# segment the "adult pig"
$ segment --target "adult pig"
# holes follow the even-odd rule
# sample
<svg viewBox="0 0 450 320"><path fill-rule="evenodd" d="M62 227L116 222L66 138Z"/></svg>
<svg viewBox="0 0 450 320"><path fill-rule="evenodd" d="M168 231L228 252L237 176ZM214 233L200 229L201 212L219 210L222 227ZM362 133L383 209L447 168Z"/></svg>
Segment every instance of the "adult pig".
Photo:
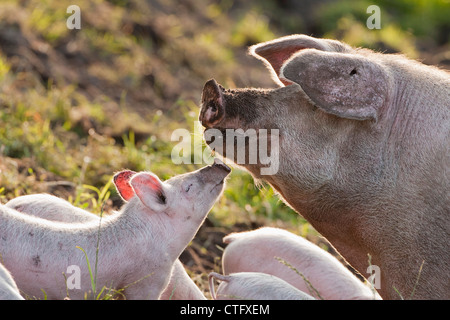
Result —
<svg viewBox="0 0 450 320"><path fill-rule="evenodd" d="M301 35L292 35L250 47L250 53L265 62L280 85L277 89L247 89L226 90L212 79L203 88L200 120L207 129L204 134L208 144L214 143L217 152L236 162L236 157L223 148L216 148L220 143L229 146L236 142L226 136L211 138L206 135L211 130L227 133L238 128L245 132L251 129L278 129L279 138L269 144L278 143L278 171L265 176L260 172L267 164L260 160L242 164L255 178L265 180L274 187L285 201L308 220L321 234L327 238L346 260L365 276L369 264L368 254L372 264L380 267L381 287L379 292L384 299L409 298L450 299L450 257L448 246L450 242L449 151L450 76L448 72L410 60L401 55L384 54L365 49L356 49L335 40L318 39Z"/></svg>

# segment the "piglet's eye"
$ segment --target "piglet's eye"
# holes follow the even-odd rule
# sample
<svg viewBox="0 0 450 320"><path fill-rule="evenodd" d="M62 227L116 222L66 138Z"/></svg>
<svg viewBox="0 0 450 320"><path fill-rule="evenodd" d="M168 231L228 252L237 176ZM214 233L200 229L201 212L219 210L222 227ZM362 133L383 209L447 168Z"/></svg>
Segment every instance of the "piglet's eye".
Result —
<svg viewBox="0 0 450 320"><path fill-rule="evenodd" d="M193 184L189 184L185 189L186 192L190 192L189 191Z"/></svg>

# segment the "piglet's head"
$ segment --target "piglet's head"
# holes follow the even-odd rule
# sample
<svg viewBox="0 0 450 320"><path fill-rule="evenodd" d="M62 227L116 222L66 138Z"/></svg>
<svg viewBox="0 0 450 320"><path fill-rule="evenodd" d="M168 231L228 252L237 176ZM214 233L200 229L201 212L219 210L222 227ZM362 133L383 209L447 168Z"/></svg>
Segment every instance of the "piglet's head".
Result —
<svg viewBox="0 0 450 320"><path fill-rule="evenodd" d="M224 180L232 170L218 159L214 164L202 168L195 171L175 176L162 182L155 174L148 172L141 172L137 173L127 170L119 172L114 176L113 180L118 192L124 200L128 202L124 207L122 212L127 216L135 216L142 219L143 225L152 235L152 239L158 239L158 244L167 246L167 252L176 258L192 239L221 193L224 187Z"/></svg>
<svg viewBox="0 0 450 320"><path fill-rule="evenodd" d="M126 170L119 172L114 176L113 181L118 192L124 201L128 202L135 198L139 199L142 204L153 212L163 212L170 216L176 217L198 217L201 221L206 215L223 190L224 180L230 172L231 169L217 159L213 165L205 167L195 171L173 177L163 182L154 174L150 172L137 172Z"/></svg>

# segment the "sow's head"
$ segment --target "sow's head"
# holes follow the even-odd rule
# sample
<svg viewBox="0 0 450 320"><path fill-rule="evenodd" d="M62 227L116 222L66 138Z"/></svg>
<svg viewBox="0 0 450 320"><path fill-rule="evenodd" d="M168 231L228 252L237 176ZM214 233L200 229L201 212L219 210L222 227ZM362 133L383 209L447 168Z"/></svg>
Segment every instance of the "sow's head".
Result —
<svg viewBox="0 0 450 320"><path fill-rule="evenodd" d="M343 125L350 127L361 124L364 120L377 121L388 94L389 89L387 75L382 66L369 57L354 53L355 49L338 41L325 39L318 39L302 35L293 35L252 46L249 51L251 55L263 61L268 68L279 88L275 89L263 89L247 88L227 90L213 79L206 82L203 89L199 119L205 128L205 139L211 148L239 165L243 166L256 176L277 174L285 162L284 158L317 161L335 153L329 146L335 147ZM326 177L328 173L319 171L317 175ZM322 167L325 163L320 161L313 166Z"/></svg>

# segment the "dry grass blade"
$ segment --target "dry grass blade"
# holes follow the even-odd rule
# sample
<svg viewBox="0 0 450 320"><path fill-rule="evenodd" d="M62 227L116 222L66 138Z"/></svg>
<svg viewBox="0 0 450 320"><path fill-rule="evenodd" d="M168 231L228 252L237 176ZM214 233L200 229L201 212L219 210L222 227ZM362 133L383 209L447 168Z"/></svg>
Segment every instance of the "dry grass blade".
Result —
<svg viewBox="0 0 450 320"><path fill-rule="evenodd" d="M277 260L288 267L302 277L302 278L308 286L310 294L314 296L314 293L320 300L324 300L324 299L320 294L318 291L311 283L302 273L289 263L285 260L279 257L275 257L276 261Z"/></svg>

